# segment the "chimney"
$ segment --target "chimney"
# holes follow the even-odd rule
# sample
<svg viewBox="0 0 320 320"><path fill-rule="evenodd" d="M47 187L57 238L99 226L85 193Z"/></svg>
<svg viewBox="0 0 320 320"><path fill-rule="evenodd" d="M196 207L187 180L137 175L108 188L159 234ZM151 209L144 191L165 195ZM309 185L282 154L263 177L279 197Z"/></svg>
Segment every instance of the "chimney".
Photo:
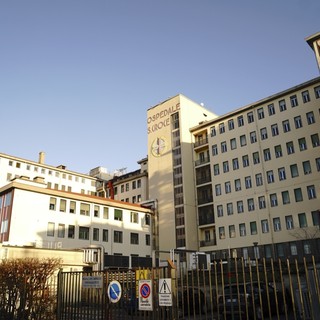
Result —
<svg viewBox="0 0 320 320"><path fill-rule="evenodd" d="M39 164L44 164L45 160L45 153L41 151L40 153L39 151L39 161L38 159Z"/></svg>

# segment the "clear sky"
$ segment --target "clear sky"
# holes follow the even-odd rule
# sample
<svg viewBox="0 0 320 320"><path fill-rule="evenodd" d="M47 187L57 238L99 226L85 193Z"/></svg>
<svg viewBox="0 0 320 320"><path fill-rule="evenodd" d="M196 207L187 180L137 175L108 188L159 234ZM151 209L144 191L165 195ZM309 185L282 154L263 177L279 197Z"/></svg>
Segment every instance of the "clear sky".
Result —
<svg viewBox="0 0 320 320"><path fill-rule="evenodd" d="M147 156L147 128L146 119L147 109L172 96L181 93L198 103L204 103L206 108L220 115L319 76L315 58L311 49L305 42L305 38L320 31L320 0L312 0L131 0L0 0L0 85L1 133L0 152L36 161L40 151L46 152L46 163L55 166L63 164L70 170L85 173L97 166L106 167L110 172L125 167L129 171L139 169L137 161Z"/></svg>

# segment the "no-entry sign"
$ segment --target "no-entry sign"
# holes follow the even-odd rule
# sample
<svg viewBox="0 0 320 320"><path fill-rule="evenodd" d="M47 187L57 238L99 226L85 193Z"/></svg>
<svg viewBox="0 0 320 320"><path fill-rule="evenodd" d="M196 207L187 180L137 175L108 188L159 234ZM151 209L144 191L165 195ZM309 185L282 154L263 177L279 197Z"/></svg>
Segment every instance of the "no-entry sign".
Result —
<svg viewBox="0 0 320 320"><path fill-rule="evenodd" d="M153 309L153 301L152 296L153 298L152 291L152 281L150 280L139 280L139 310L143 310L152 311Z"/></svg>

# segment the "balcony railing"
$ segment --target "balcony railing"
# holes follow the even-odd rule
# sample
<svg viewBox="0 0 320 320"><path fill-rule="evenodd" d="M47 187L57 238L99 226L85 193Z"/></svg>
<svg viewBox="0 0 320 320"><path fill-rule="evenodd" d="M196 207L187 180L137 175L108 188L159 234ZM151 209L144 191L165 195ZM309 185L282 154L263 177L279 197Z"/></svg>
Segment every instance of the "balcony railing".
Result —
<svg viewBox="0 0 320 320"><path fill-rule="evenodd" d="M198 205L200 205L213 202L213 196L209 196L205 198L198 198Z"/></svg>
<svg viewBox="0 0 320 320"><path fill-rule="evenodd" d="M198 185L203 184L209 182L211 182L211 176L206 176L204 177L200 177L196 179L196 184Z"/></svg>
<svg viewBox="0 0 320 320"><path fill-rule="evenodd" d="M210 246L214 246L216 245L216 241L214 240L204 240L200 241L200 247Z"/></svg>
<svg viewBox="0 0 320 320"><path fill-rule="evenodd" d="M202 164L208 163L210 160L210 158L209 157L206 157L199 159L195 161L195 166L198 166Z"/></svg>
<svg viewBox="0 0 320 320"><path fill-rule="evenodd" d="M208 143L208 138L202 138L204 139L197 140L194 144L194 148L195 148L199 147Z"/></svg>

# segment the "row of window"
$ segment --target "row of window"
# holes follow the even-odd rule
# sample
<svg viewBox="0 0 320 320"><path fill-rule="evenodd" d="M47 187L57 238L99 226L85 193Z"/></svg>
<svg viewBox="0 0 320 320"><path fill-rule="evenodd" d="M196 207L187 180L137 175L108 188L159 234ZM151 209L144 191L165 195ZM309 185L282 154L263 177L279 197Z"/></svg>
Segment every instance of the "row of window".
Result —
<svg viewBox="0 0 320 320"><path fill-rule="evenodd" d="M53 176L58 177L56 178L62 177L62 179L67 179L71 181L73 180L76 182L86 183L86 179L82 177L70 175L71 174L62 173L58 171L55 171L36 166L31 166L30 164L26 164L26 165L25 169L29 171L33 170L34 172L38 172L42 174L48 174L49 176ZM19 169L22 168L22 163L17 161L17 162L10 160L9 159L8 165L12 167L14 166ZM91 185L95 187L95 181L91 181Z"/></svg>
<svg viewBox="0 0 320 320"><path fill-rule="evenodd" d="M249 198L246 200L247 210L249 212L253 212L256 208L256 203L259 209L265 209L267 206L267 201L265 196L259 196L257 199L257 203L254 198ZM303 192L301 188L296 188L292 190L295 202L299 202L303 201ZM281 192L281 201L283 205L290 204L291 200L290 192L286 190ZM309 200L315 199L317 198L316 193L315 185L311 185L306 187L307 194ZM271 207L277 207L279 204L278 197L279 197L277 193L273 193L269 195L269 202ZM238 214L242 214L245 210L244 206L245 200L240 200L236 202L236 210ZM227 215L233 215L235 211L233 202L226 203L226 209ZM224 214L224 206L221 204L217 204L216 209L217 217L222 217Z"/></svg>
<svg viewBox="0 0 320 320"><path fill-rule="evenodd" d="M282 230L283 226L282 225L283 222L285 230L293 230L295 227L294 219L292 215L285 215L282 222L280 217L274 217L271 222L267 219L260 220L261 226L261 233L270 233L270 228L269 223L272 223L272 227L274 232L278 232ZM239 223L238 228L239 236L242 237L246 236L249 231L250 235L258 235L257 221L251 221L247 227L247 223ZM226 230L228 232L229 238L235 238L237 232L235 224L227 226L227 229L223 226L219 227L219 239L226 239ZM308 227L306 213L298 213L298 221L299 228L304 228ZM319 226L319 221L320 211L311 211L313 226ZM315 235L316 230L309 229L310 237Z"/></svg>
<svg viewBox="0 0 320 320"><path fill-rule="evenodd" d="M92 227L79 226L78 231L78 240L90 240L90 228L91 230L91 237L92 241L96 241L109 242L109 229L103 229ZM75 239L76 235L76 227L73 225L68 225L67 229L66 226L67 225L59 223L55 231L55 222L48 222L47 229L47 237L55 237L56 232L58 238L64 238L66 237L70 239ZM115 243L123 243L123 231L113 230L113 237L112 241ZM139 245L139 233L130 232L130 244ZM145 233L145 245L150 246L150 235Z"/></svg>
<svg viewBox="0 0 320 320"><path fill-rule="evenodd" d="M301 92L302 103L306 103L311 101L310 95L308 90ZM284 112L287 108L287 104L285 99L278 100L278 106L279 112ZM267 106L267 110L270 117L276 114L276 108L273 102ZM256 110L257 112L257 116L258 120L264 119L265 115L265 107L261 107ZM299 105L298 98L296 94L295 94L290 97L290 101L291 107L296 107ZM244 115L237 116L237 124L239 128L245 125ZM251 111L247 113L247 123L249 124L254 122L254 113L255 112ZM230 131L235 129L235 119L231 119L227 121L227 126ZM226 126L224 122L221 122L218 127L219 134L224 134ZM320 99L320 86L314 87L314 94L316 99ZM211 136L215 136L217 134L216 130L216 126L211 126Z"/></svg>
<svg viewBox="0 0 320 320"><path fill-rule="evenodd" d="M137 203L141 202L142 198L140 194L138 195L132 196L131 204L132 203ZM130 199L128 198L124 199L121 199L122 202L129 202Z"/></svg>
<svg viewBox="0 0 320 320"><path fill-rule="evenodd" d="M312 147L316 147L320 146L320 141L319 136L317 133L310 135L310 140ZM301 151L307 150L307 144L306 139L307 138L303 137L297 140L300 152ZM220 145L220 149L221 153L225 153L228 152L228 146L226 141L222 141ZM291 141L287 143L287 150L288 154L290 154L294 153L294 145L293 141ZM230 138L230 149L234 151L237 147L236 138L232 138L231 140ZM262 128L261 131L261 139L263 140L268 138L267 128ZM218 148L218 144L214 144L213 146L212 144L212 155L215 156L219 154ZM250 133L250 137L251 143L253 143L257 142L256 136L256 132L254 131ZM246 141L246 135L241 135L240 138L240 145L242 146L246 146L247 142ZM278 157L277 154L276 157ZM290 150L289 148L290 145Z"/></svg>
<svg viewBox="0 0 320 320"><path fill-rule="evenodd" d="M49 210L56 211L64 212L68 212L74 214L79 214L85 216L92 216L96 218L109 219L109 212L112 212L111 208L103 206L82 202L79 203L75 201L63 199L59 199L54 197L50 197ZM123 221L123 210L115 208L113 210L113 220ZM139 223L139 213L131 211L130 214L130 223ZM150 225L150 216L146 213L143 223L145 225Z"/></svg>
<svg viewBox="0 0 320 320"><path fill-rule="evenodd" d="M131 182L131 190L135 190L136 189L141 188L141 179L139 179ZM120 187L120 193L122 193L130 191L130 182L123 184ZM117 195L118 193L118 187L114 187L114 194Z"/></svg>
<svg viewBox="0 0 320 320"><path fill-rule="evenodd" d="M285 167L280 167L282 168L278 168L278 177L279 181L283 181L287 179L287 173ZM270 184L275 182L275 177L274 170L267 170L266 175L267 183ZM256 187L263 186L264 182L262 173L257 173L254 178ZM291 178L295 178L299 176L299 172L297 164L291 164L290 167ZM305 175L311 174L311 168L310 161L302 161L303 170ZM245 176L244 179L244 183L245 189L249 189L253 188L252 176ZM233 183L235 192L242 191L242 183L241 179L235 179ZM225 194L232 193L232 182L227 180L224 184L224 190ZM218 196L222 195L222 185L219 183L215 185L215 195ZM204 189L205 193L207 189ZM311 191L310 194L311 196Z"/></svg>

